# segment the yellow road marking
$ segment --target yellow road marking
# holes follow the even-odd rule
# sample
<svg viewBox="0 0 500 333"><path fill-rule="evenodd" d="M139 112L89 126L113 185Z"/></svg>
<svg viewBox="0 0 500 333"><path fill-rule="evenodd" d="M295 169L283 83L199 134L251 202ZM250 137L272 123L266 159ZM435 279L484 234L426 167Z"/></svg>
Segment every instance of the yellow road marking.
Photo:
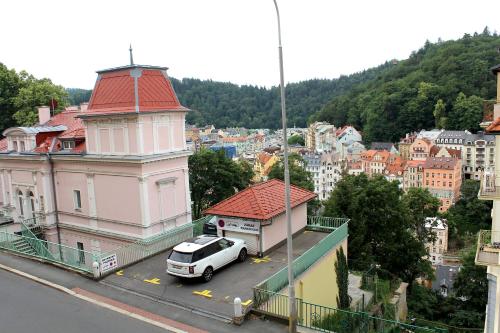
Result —
<svg viewBox="0 0 500 333"><path fill-rule="evenodd" d="M151 279L146 279L143 281L149 283L153 284L158 285L160 284L160 279L158 278L153 278Z"/></svg>
<svg viewBox="0 0 500 333"><path fill-rule="evenodd" d="M179 284L176 285L176 287L182 287L183 285L179 283Z"/></svg>
<svg viewBox="0 0 500 333"><path fill-rule="evenodd" d="M121 271L117 271L116 274L116 275L121 276L123 276L124 273L123 270L119 270Z"/></svg>
<svg viewBox="0 0 500 333"><path fill-rule="evenodd" d="M193 291L193 294L201 296L208 298L212 298L211 291L212 290L205 290L201 291Z"/></svg>
<svg viewBox="0 0 500 333"><path fill-rule="evenodd" d="M241 305L246 306L247 306L253 302L251 301L253 300L249 299L246 301L241 303Z"/></svg>
<svg viewBox="0 0 500 333"><path fill-rule="evenodd" d="M266 263L272 261L270 260L272 259L267 256L266 256L262 258L252 258L253 262L256 263Z"/></svg>

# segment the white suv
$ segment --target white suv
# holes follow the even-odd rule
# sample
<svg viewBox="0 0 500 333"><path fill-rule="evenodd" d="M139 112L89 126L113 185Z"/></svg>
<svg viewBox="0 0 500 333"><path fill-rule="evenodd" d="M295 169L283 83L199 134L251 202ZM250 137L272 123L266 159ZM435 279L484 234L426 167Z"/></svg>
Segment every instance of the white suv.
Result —
<svg viewBox="0 0 500 333"><path fill-rule="evenodd" d="M243 262L247 256L247 248L244 240L238 239L204 235L182 243L174 247L167 260L167 268L166 272L171 275L188 278L201 277L207 282L211 280L214 271L236 260Z"/></svg>

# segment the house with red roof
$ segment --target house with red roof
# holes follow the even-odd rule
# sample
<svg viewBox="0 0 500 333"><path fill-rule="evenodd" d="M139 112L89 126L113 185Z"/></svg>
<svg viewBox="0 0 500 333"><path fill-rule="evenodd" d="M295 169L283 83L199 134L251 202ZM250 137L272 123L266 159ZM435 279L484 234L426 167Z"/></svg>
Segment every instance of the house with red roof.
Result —
<svg viewBox="0 0 500 333"><path fill-rule="evenodd" d="M282 180L273 179L247 188L209 208L204 213L216 216L216 225L219 236L244 239L248 246L248 253L255 255L262 255L286 241L285 190L285 184ZM303 231L307 224L307 202L315 198L317 194L291 184L292 230L294 234Z"/></svg>
<svg viewBox="0 0 500 333"><path fill-rule="evenodd" d="M42 239L91 252L106 252L125 244L150 237L187 223L191 222L191 211L187 160L191 153L186 146L184 123L188 109L181 105L174 91L165 67L136 65L130 65L98 71L96 83L89 103L78 108L73 107L53 115L48 107L39 108L39 123L33 126L8 128L2 133L5 137L0 144L0 209L4 216L14 221L12 228L20 228L20 223L25 222L40 227Z"/></svg>

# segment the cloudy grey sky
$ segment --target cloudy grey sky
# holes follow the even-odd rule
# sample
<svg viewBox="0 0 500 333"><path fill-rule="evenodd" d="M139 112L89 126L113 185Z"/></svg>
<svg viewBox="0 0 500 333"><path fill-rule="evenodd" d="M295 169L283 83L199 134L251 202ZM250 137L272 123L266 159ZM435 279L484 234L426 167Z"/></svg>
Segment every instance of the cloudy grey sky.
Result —
<svg viewBox="0 0 500 333"><path fill-rule="evenodd" d="M92 88L96 77L95 70L128 64L128 44L133 43L135 63L168 66L171 77L190 77L264 86L276 85L279 80L277 50L276 18L272 0L162 0L120 1L100 0L72 1L4 0L0 3L0 62L17 70L24 69L38 77L49 77L56 83L69 87ZM445 40L459 38L465 33L481 32L486 25L493 31L500 31L498 16L500 0L455 1L447 0L377 0L336 0L278 0L281 12L286 82L294 82L314 78L333 78L372 67L391 59L404 59L413 51L422 46L426 39L436 42L439 37Z"/></svg>

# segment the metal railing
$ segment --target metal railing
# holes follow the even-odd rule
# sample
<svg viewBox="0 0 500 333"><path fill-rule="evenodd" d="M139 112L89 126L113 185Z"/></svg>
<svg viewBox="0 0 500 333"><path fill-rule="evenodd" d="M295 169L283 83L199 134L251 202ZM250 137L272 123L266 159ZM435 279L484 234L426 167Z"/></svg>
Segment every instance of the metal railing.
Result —
<svg viewBox="0 0 500 333"><path fill-rule="evenodd" d="M481 230L478 234L478 239L476 257L476 264L481 265L500 265L500 231L485 230Z"/></svg>
<svg viewBox="0 0 500 333"><path fill-rule="evenodd" d="M384 333L388 332L401 333L443 333L448 331L446 329L425 325L417 326L379 317L373 316L367 313L336 309L323 306L303 301L303 300L297 297L298 320L297 325L316 331L323 332L348 333ZM254 288L254 300L258 301L258 305L254 305L254 310L260 313L284 319L288 317L288 305L289 299L287 295L256 288Z"/></svg>
<svg viewBox="0 0 500 333"><path fill-rule="evenodd" d="M315 222L322 221L326 224L324 225L314 225L313 228L322 228L326 230L330 228L331 233L321 240L315 245L293 261L293 271L294 277L299 276L344 239L348 236L348 223L349 219L342 219L343 223L339 227L335 228L328 226L338 222L326 218L322 219ZM279 292L288 285L288 278L287 267L285 267L267 279L256 286L256 288L274 292Z"/></svg>
<svg viewBox="0 0 500 333"><path fill-rule="evenodd" d="M325 231L330 232L346 223L347 218L338 218L318 216L307 216L307 227L311 230Z"/></svg>
<svg viewBox="0 0 500 333"><path fill-rule="evenodd" d="M92 273L92 264L96 257L91 253L86 251L50 242L35 237L34 238L32 232L30 236L18 235L0 231L0 248L10 251L38 258L46 261L51 262L87 273ZM24 235L29 235L30 231L24 230Z"/></svg>
<svg viewBox="0 0 500 333"><path fill-rule="evenodd" d="M203 224L211 219L213 216L205 216L205 217L183 225L173 228L155 236L128 244L108 252L99 254L96 258L101 268L101 276L107 275L124 267L154 255L171 248L180 243L188 239L203 234ZM111 256L116 256L116 265L112 268L105 271L102 270L102 261Z"/></svg>

